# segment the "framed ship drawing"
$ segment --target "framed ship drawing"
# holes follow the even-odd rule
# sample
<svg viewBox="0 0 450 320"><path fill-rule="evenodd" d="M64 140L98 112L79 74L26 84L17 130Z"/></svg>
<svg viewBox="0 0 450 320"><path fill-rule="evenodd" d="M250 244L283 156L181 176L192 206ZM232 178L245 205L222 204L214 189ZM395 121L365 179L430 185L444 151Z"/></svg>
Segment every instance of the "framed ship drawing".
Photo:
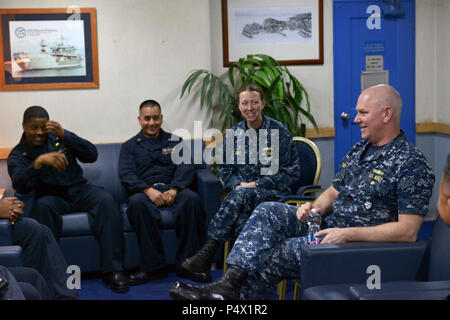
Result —
<svg viewBox="0 0 450 320"><path fill-rule="evenodd" d="M81 8L72 6L68 8L34 9L0 9L0 90L30 90L53 89L86 88L99 88L96 12L96 8Z"/></svg>
<svg viewBox="0 0 450 320"><path fill-rule="evenodd" d="M223 59L224 67L228 67L232 63L249 54L266 54L287 65L302 65L323 64L324 59L323 42L323 0L222 0L222 25L223 47Z"/></svg>

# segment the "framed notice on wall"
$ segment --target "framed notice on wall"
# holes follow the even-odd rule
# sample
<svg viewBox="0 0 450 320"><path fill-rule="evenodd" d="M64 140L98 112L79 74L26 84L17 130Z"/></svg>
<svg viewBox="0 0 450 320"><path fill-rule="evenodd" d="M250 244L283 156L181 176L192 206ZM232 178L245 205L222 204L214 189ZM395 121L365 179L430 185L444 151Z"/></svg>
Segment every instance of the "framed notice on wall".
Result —
<svg viewBox="0 0 450 320"><path fill-rule="evenodd" d="M323 64L323 0L222 0L222 24L223 46L223 59L225 67L249 54L266 54L288 65Z"/></svg>
<svg viewBox="0 0 450 320"><path fill-rule="evenodd" d="M72 6L64 9L0 9L0 90L28 90L82 88L99 88L97 39L96 8L81 8Z"/></svg>

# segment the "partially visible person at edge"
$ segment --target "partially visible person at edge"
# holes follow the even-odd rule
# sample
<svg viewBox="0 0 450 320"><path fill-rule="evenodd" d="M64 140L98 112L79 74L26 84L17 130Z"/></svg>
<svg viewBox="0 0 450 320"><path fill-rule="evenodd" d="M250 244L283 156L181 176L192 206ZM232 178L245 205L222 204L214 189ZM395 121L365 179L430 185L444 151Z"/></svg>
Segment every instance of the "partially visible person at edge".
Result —
<svg viewBox="0 0 450 320"><path fill-rule="evenodd" d="M67 268L67 264L59 247L51 231L45 226L30 218L22 217L23 213L24 203L13 197L0 198L0 219L7 219L11 221L12 239L13 245L18 245L22 247L23 267L4 268L0 270L0 274L10 285L9 291L1 296L5 299L79 299L79 295L75 289L68 289L67 285L68 275L66 272ZM15 280L20 282L18 285Z"/></svg>
<svg viewBox="0 0 450 320"><path fill-rule="evenodd" d="M446 164L444 170L439 187L438 211L442 220L450 227L450 153L449 153L446 160Z"/></svg>
<svg viewBox="0 0 450 320"><path fill-rule="evenodd" d="M42 275L35 269L27 267L6 267L0 264L0 300L50 300L55 297ZM74 294L72 298L77 298Z"/></svg>

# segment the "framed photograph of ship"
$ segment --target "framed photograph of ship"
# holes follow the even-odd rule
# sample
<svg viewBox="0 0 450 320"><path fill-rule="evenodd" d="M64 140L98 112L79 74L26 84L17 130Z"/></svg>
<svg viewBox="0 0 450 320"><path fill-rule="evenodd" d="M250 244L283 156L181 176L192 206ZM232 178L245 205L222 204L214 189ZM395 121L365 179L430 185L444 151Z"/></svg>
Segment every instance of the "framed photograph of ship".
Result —
<svg viewBox="0 0 450 320"><path fill-rule="evenodd" d="M97 39L96 8L80 8L72 6L68 8L32 9L0 9L0 90L29 90L52 89L85 88L99 88Z"/></svg>
<svg viewBox="0 0 450 320"><path fill-rule="evenodd" d="M223 59L224 67L228 67L232 63L249 54L266 54L287 65L298 65L323 64L323 0L222 0L222 25L223 47Z"/></svg>

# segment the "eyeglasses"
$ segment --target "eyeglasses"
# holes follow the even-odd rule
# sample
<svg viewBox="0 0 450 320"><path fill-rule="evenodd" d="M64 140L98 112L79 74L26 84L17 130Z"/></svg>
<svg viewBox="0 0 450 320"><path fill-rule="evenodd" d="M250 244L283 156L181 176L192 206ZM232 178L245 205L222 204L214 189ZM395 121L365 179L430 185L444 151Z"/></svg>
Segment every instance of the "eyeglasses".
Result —
<svg viewBox="0 0 450 320"><path fill-rule="evenodd" d="M261 105L261 100L253 100L251 101L244 101L240 102L240 105L245 108L252 106L253 107L257 107L260 103Z"/></svg>

